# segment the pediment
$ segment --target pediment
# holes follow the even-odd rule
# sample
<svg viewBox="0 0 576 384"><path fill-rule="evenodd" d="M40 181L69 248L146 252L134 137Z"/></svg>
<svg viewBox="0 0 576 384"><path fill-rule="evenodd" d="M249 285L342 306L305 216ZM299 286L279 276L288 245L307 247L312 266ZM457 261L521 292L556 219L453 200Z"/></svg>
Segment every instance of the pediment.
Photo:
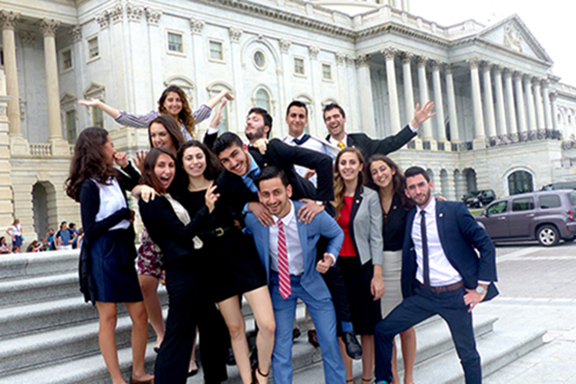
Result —
<svg viewBox="0 0 576 384"><path fill-rule="evenodd" d="M534 36L522 21L519 16L515 14L488 27L479 33L477 37L483 40L488 41L493 44L499 45L512 52L521 54L552 63L552 59L548 55L544 49L538 42Z"/></svg>
<svg viewBox="0 0 576 384"><path fill-rule="evenodd" d="M60 101L60 104L63 105L71 104L76 103L77 99L76 95L67 92L61 97Z"/></svg>
<svg viewBox="0 0 576 384"><path fill-rule="evenodd" d="M98 98L102 99L104 96L105 88L103 84L95 82L91 82L88 86L83 92L84 97L89 98Z"/></svg>

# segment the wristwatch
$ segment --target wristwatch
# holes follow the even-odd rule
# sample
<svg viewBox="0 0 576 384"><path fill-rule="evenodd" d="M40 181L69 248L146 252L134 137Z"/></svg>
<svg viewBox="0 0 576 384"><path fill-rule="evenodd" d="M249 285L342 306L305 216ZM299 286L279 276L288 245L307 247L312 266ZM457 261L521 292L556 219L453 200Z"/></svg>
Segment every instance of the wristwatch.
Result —
<svg viewBox="0 0 576 384"><path fill-rule="evenodd" d="M476 292L480 294L482 294L482 295L487 293L487 290L481 286L479 284L476 288Z"/></svg>

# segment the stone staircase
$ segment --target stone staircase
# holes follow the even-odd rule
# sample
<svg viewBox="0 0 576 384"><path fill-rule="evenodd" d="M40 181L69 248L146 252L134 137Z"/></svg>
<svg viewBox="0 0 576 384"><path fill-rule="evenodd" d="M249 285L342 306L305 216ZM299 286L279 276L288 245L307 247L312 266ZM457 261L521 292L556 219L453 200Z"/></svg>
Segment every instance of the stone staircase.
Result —
<svg viewBox="0 0 576 384"><path fill-rule="evenodd" d="M97 337L98 327L98 315L95 307L84 302L78 288L77 275L78 252L74 251L53 251L45 253L12 255L0 257L0 373L0 383L110 383L109 377L99 350ZM415 379L418 384L435 383L463 383L463 376L447 326L438 318L432 318L417 327L418 348ZM482 357L484 377L488 375L541 345L544 331L518 327L513 329L499 329L496 316L475 316L475 330L479 350ZM293 351L294 383L324 383L320 351L309 345L305 333L295 341ZM125 377L129 377L131 367L130 332L130 321L124 306L119 306L117 337L120 364ZM150 341L146 356L151 373L156 354L152 351L154 334L150 330ZM241 383L236 367L229 367L229 383ZM247 329L254 328L249 308L245 306L244 311L247 316ZM361 377L361 361L355 361L354 369L358 383ZM188 384L203 383L202 371L196 376L189 379ZM303 320L303 307L299 306L297 318ZM166 291L160 288L161 299L166 302ZM400 357L399 366L403 365Z"/></svg>

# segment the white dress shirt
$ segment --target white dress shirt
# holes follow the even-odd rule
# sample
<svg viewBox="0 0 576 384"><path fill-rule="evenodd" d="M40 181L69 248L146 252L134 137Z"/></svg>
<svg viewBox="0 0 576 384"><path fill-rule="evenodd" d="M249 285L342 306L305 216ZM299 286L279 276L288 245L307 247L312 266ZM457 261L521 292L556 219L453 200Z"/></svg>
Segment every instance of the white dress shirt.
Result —
<svg viewBox="0 0 576 384"><path fill-rule="evenodd" d="M101 183L92 178L99 190L100 205L99 210L95 218L96 222L102 221L122 208L127 208L126 200L123 192L116 178L112 178L110 184ZM108 231L112 231L118 229L126 229L130 227L130 221L123 219L117 224L110 228Z"/></svg>
<svg viewBox="0 0 576 384"><path fill-rule="evenodd" d="M459 282L462 278L458 271L451 265L443 250L442 245L439 238L436 215L436 200L433 196L430 202L424 209L425 214L429 259L430 281L430 285L434 287L450 285ZM421 210L418 206L416 212L412 227L411 234L416 254L417 267L416 278L420 283L424 284L423 273L423 260L422 247L421 224Z"/></svg>
<svg viewBox="0 0 576 384"><path fill-rule="evenodd" d="M284 138L283 142L289 145L308 149L325 154L329 156L333 159L339 150L337 147L332 147L327 141L316 138L312 136L306 141L299 145L293 140L301 140L305 134L304 132L303 134L295 138L289 135ZM300 176L304 177L309 169L305 167L298 165L294 165L296 171ZM317 186L317 175L314 175L309 179L316 188Z"/></svg>
<svg viewBox="0 0 576 384"><path fill-rule="evenodd" d="M304 274L304 263L302 246L300 241L297 222L293 203L289 201L291 208L289 213L281 219L276 216L272 215L275 224L269 228L270 260L270 267L272 271L278 272L278 227L277 223L280 219L283 224L286 238L286 245L288 258L289 270L290 275L298 276Z"/></svg>

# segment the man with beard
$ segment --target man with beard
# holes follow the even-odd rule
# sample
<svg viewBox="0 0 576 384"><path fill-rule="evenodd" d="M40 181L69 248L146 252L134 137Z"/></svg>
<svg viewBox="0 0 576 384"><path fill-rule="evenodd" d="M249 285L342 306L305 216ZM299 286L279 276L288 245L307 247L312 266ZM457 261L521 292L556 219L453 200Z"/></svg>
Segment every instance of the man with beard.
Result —
<svg viewBox="0 0 576 384"><path fill-rule="evenodd" d="M423 168L411 167L405 171L406 186L405 194L417 204L407 214L406 230L403 248L401 284L404 300L384 319L375 326L376 384L389 384L393 378L391 366L394 336L437 314L447 322L464 371L466 384L479 384L482 380L480 357L476 349L471 312L479 302L488 300L499 294L494 284L497 279L496 273L495 248L489 237L472 216L462 202L437 201L432 195L433 184Z"/></svg>

